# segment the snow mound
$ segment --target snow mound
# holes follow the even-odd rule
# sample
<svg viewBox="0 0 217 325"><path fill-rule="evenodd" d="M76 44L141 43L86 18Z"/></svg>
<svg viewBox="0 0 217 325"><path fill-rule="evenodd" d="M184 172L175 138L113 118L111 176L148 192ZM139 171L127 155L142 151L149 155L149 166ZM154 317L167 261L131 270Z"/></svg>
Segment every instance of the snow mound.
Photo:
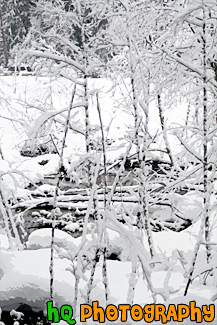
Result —
<svg viewBox="0 0 217 325"><path fill-rule="evenodd" d="M0 306L4 306L4 310L8 305L9 311L18 307L22 303L30 305L34 309L44 310L45 301L49 300L49 293L50 275L49 271L50 259L50 249L43 249L39 250L31 250L15 251L13 252L0 250L0 272L1 276L0 281ZM59 259L55 258L54 263L54 286L55 290L54 297L57 306L64 304L73 302L74 282L74 276L67 270L71 265L70 261L63 259Z"/></svg>
<svg viewBox="0 0 217 325"><path fill-rule="evenodd" d="M186 251L190 250L190 251L194 248L195 242L195 240L190 234L183 231L178 233L173 231L169 230L165 231L153 233L153 239L156 249L157 252L162 254L163 253L167 254L168 256L171 255L174 250L177 249L181 251Z"/></svg>
<svg viewBox="0 0 217 325"><path fill-rule="evenodd" d="M189 305L189 304L191 301L195 301L196 302L195 306L200 308L201 309L203 305L208 305L215 304L215 311L217 307L217 303L214 304L214 303L214 302L206 298L199 296L195 294L191 294L187 296L180 296L175 298L169 299L166 301L165 305L168 306L169 304L173 304L177 306L178 304L182 304ZM182 321L182 324L187 324L196 323L193 321L191 322L189 318L189 317ZM212 322L209 322L209 324L216 324L216 315L215 318ZM179 324L181 323L177 321L173 321L169 323L172 324ZM201 324L207 324L207 321L203 320L199 323Z"/></svg>
<svg viewBox="0 0 217 325"><path fill-rule="evenodd" d="M46 229L42 229L36 230L30 234L27 244L27 248L35 250L35 249L48 248L51 246L51 239L52 229L50 228L44 228ZM67 233L58 229L55 229L54 236L54 243L60 247L65 248L71 249L75 249L76 246L75 246L73 237L71 236Z"/></svg>

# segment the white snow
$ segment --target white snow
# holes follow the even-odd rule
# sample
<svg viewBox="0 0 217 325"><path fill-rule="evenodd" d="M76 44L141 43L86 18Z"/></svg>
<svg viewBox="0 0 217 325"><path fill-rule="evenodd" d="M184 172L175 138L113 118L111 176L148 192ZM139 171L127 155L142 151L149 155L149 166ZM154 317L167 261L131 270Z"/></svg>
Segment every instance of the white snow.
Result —
<svg viewBox="0 0 217 325"><path fill-rule="evenodd" d="M0 294L0 305L4 304L5 301L9 302L14 300L18 303L31 303L32 308L39 308L44 311L44 302L49 299L49 271L50 249L44 249L42 250L26 250L18 252L0 251L0 261L1 259L0 272L1 277L0 282L1 291ZM70 263L66 260L55 259L54 274L55 272L55 299L57 304L61 305L72 301L73 297L73 290L68 290L69 285L73 288L74 278L70 272L65 269L70 266Z"/></svg>
<svg viewBox="0 0 217 325"><path fill-rule="evenodd" d="M51 231L53 231L49 228L50 229L42 229L36 230L30 234L29 239L28 237L27 245L28 249L32 249L49 248L51 244ZM72 250L76 247L74 243L75 241L72 236L71 236L65 232L55 228L54 243L60 247L64 247Z"/></svg>
<svg viewBox="0 0 217 325"><path fill-rule="evenodd" d="M16 192L18 199L26 199L29 195L28 190L24 190L24 186L44 179L46 175L56 173L59 160L58 154L48 154L33 158L21 157L19 151L28 135L36 131L35 121L41 112L44 95L52 94L54 107L49 109L60 109L67 107L69 100L65 92L67 82L60 79L53 83L51 88L49 78L36 78L32 76L24 77L18 76L16 80L12 77L0 78L4 88L6 98L16 111L16 118L20 123L14 124L5 119L0 119L0 143L5 160L0 159L0 173L9 173L13 169L13 179L9 174L3 178L5 186L12 192ZM171 201L176 202L178 211L186 218L195 219L195 224L182 232L165 231L152 234L156 253L156 266L151 275L153 286L157 292L156 298L158 303L164 303L162 292L167 299L166 303L188 303L192 299L196 300L198 304L208 304L217 291L216 282L217 276L214 272L213 282L203 285L198 278L192 284L187 297L182 296L186 283L186 274L190 263L201 223L197 219L201 211L201 197L187 193L183 198L179 195L171 195ZM28 238L27 249L20 251L9 251L7 237L4 230L0 228L0 306L6 302L31 303L32 307L44 309L44 303L49 297L49 272L51 229L42 229L34 231ZM110 81L94 79L89 81L92 87L96 89L101 89L100 100L104 127L107 137L112 140L107 152L107 159L112 161L126 151L126 147L132 134L133 120L131 113L123 109L118 109L121 96L120 89L112 90ZM122 261L107 260L107 266L109 289L109 302L116 305L126 303L129 287L129 281L131 274L130 250L127 242L113 230L108 229L107 233L111 247L122 250ZM55 251L54 268L54 275L55 301L56 305L68 304L73 306L74 301L75 277L70 271L73 262L64 258L60 259ZM64 158L68 169L84 153L84 139L83 135L75 133L68 137ZM137 268L134 302L142 306L149 303L153 303L153 298L148 290L141 267ZM81 238L75 238L63 231L55 229L55 245L64 252L67 248L73 254L82 242ZM99 300L101 305L105 305L104 288L102 273L102 263L101 259L96 268L91 295L92 300ZM180 105L171 112L167 112L167 124L179 122L183 119L185 108ZM153 135L160 129L159 118L153 102L150 107L151 112L149 130ZM84 296L88 287L84 277L90 277L90 270L86 270L79 284L78 304L85 303ZM95 96L91 98L91 123L95 131L99 125L98 113L94 107ZM82 129L83 125L83 110L75 108L74 125ZM53 194L54 186L45 184L38 187L34 194ZM198 258L199 263L196 272L202 270L204 258L204 247L201 247ZM180 149L179 143L171 133L169 137L170 144L177 153ZM85 241L91 248L92 237L90 228ZM211 240L216 241L217 227L213 220L213 234ZM0 115L7 116L8 111L4 105ZM166 214L168 210L155 211L158 216ZM100 138L100 130L93 133L94 139ZM148 243L144 238L144 251L148 252ZM33 105L27 110L21 101ZM23 133L23 125L28 128L28 133ZM45 165L38 164L44 160L49 160ZM72 225L67 229L73 231ZM60 85L63 91L58 90ZM61 325L67 322L61 321ZM90 319L87 323L92 324Z"/></svg>

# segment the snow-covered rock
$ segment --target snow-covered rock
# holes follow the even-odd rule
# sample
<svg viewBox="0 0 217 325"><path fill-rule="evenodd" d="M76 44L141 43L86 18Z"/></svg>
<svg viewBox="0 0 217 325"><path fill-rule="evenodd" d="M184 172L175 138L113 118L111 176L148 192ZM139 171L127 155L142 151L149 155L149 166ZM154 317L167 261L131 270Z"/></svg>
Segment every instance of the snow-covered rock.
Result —
<svg viewBox="0 0 217 325"><path fill-rule="evenodd" d="M13 308L10 313L10 316L16 318L18 320L19 320L25 315L21 312L15 311Z"/></svg>

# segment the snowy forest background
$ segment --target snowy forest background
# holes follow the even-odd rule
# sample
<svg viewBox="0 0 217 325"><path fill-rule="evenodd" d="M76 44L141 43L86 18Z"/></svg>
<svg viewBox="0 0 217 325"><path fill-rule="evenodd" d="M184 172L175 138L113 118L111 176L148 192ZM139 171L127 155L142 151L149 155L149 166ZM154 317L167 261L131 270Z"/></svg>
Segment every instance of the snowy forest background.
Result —
<svg viewBox="0 0 217 325"><path fill-rule="evenodd" d="M6 324L46 324L45 302L52 299L57 307L67 303L73 307L74 315L79 321L79 304L99 300L101 306L111 304L185 303L195 299L198 305L217 303L217 220L216 216L217 110L217 0L39 0L2 0L0 6L0 156L0 305L2 312L2 321ZM10 315L11 310L23 311L24 317L14 312Z"/></svg>

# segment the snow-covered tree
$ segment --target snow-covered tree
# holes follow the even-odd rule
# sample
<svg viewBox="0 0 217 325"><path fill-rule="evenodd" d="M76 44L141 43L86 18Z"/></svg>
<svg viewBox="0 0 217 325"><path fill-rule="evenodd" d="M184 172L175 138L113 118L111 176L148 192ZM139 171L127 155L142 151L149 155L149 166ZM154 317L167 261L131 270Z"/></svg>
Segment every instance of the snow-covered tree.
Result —
<svg viewBox="0 0 217 325"><path fill-rule="evenodd" d="M202 191L203 205L203 212L200 236L198 240L186 290L186 294L191 281L201 241L201 236L204 236L206 243L210 242L211 221L216 218L212 207L211 200L214 193L215 164L216 158L215 150L216 110L216 92L217 86L215 78L216 45L216 17L217 7L215 1L190 1L186 4L181 3L168 2L164 5L164 9L173 12L173 18L169 24L164 25L166 31L163 36L160 35L150 44L164 54L163 67L167 68L173 65L176 67L175 76L171 78L174 91L174 84L176 87L176 94L188 102L189 108L187 113L186 134L184 138L179 129L174 132L182 145L185 152L184 160L186 165L185 172L195 175L195 180L190 179L193 183L188 184L189 189L194 188L198 194ZM207 243L207 261L209 262L211 258L211 246ZM195 113L192 114L190 107L194 107ZM178 164L182 164L181 159ZM191 114L191 121L189 117Z"/></svg>
<svg viewBox="0 0 217 325"><path fill-rule="evenodd" d="M11 56L11 51L15 45L19 44L23 41L27 34L30 27L30 9L33 4L31 1L24 0L18 1L10 0L8 1L2 0L0 7L0 24L1 28L0 39L1 52L5 55L1 56L1 61L3 65L7 67ZM14 58L10 64L15 65Z"/></svg>
<svg viewBox="0 0 217 325"><path fill-rule="evenodd" d="M159 293L165 301L174 290L168 285L173 268L179 262L187 279L186 294L192 281L198 254L202 244L206 248L207 262L205 273L212 275L215 266L213 245L217 244L210 241L211 228L216 221L214 202L216 170L216 5L213 0L181 1L145 1L37 0L31 12L31 29L19 49L18 62L29 64L38 78L42 73L48 81L45 101L38 99L33 103L35 116L31 116L31 126L28 132L30 143L40 141L43 136L48 137L59 157L55 188L51 196L44 196L16 203L16 208L29 210L33 207L37 209L41 206L51 210L49 224L52 228L50 271L50 298L54 300L54 249L58 251L60 257L67 258L71 264L70 272L74 275L74 308L75 314L80 294L90 302L94 291L95 277L100 266L105 302L109 301L108 251L110 246L109 230L116 231L122 244L128 247L126 261L131 263L127 301L133 304L137 279L142 276L154 299ZM117 108L131 114L133 126L128 128L125 153L121 142L122 155L114 162L109 163L104 122L104 103L100 96L100 89L94 89L92 77L107 77L113 90L119 89ZM178 232L200 219L201 227L189 269L186 269L185 253L177 249L169 257L155 253L152 230L164 230L168 228ZM72 188L66 193L60 186L66 172L64 156L67 142L69 152L73 142L68 145L67 140L70 131L82 134L85 140L85 154L79 168L85 174L82 191ZM55 247L55 229L58 221L63 220L62 210L77 206L82 201L83 227L79 246L66 248ZM186 216L187 208L180 208L180 202L184 202L190 191L202 201L199 213ZM181 102L186 104L187 110L183 109L184 121L168 129L167 118L175 105ZM95 106L98 115L101 144L100 150L92 145L97 141L91 133L90 114L90 105ZM5 188L0 183L4 223L10 240L10 227L14 227L11 209L5 197ZM159 131L155 134L150 134L149 123L152 112L150 107L155 102L159 113ZM153 287L151 273L163 268L166 275L162 290ZM172 137L179 141L179 154L175 153L171 144ZM129 173L134 186L124 186ZM26 116L32 107L25 100ZM109 169L114 171L114 178L108 179ZM65 98L63 106L59 104L58 97ZM133 205L133 210L128 209L126 202ZM81 278L87 285L81 289ZM33 195L41 195L40 191L36 189ZM149 255L144 247L149 247ZM127 164L131 167L126 172ZM204 268L198 273L203 274ZM100 183L99 176L103 176Z"/></svg>

